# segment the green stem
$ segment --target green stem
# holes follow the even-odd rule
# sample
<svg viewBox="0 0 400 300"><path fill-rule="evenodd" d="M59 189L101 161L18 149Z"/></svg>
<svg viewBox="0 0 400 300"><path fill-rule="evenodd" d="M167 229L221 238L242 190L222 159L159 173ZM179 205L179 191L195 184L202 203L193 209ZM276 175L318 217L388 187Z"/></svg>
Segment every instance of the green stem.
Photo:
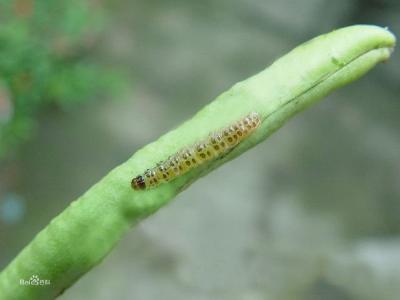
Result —
<svg viewBox="0 0 400 300"><path fill-rule="evenodd" d="M331 91L360 77L378 63L388 59L395 44L395 38L388 30L375 26L359 25L340 29L318 37L296 48L260 73L235 85L204 108L188 121L135 153L129 160L113 170L53 220L33 240L0 274L0 299L52 299L74 283L81 276L101 261L133 224L155 212L198 178L205 175L220 165L234 158L263 140L278 128L293 115L320 99ZM208 134L235 122L251 112L258 112L263 124L253 134L222 159L213 161L196 168L168 183L162 184L154 189L143 191L134 191L130 185L131 179L179 150L204 139ZM29 280L33 274L42 279L50 280L50 284L38 286L20 284L20 279Z"/></svg>

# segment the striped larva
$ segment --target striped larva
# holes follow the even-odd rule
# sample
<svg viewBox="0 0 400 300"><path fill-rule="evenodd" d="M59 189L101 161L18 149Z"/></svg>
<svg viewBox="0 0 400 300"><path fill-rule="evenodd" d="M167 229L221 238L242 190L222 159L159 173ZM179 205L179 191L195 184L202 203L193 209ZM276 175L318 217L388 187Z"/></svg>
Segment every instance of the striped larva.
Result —
<svg viewBox="0 0 400 300"><path fill-rule="evenodd" d="M132 179L131 184L132 188L136 190L143 190L156 187L160 184L170 181L183 174L200 165L223 156L230 151L251 134L260 125L261 121L259 115L253 112L231 125L211 134L204 140L198 143L185 148L171 156L166 160L159 163L154 167L150 169Z"/></svg>

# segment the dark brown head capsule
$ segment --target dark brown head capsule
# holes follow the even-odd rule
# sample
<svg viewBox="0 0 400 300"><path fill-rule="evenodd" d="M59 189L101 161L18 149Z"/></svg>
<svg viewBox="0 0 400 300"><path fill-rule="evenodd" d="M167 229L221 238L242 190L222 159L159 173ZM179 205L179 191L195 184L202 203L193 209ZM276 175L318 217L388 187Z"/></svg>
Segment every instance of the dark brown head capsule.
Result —
<svg viewBox="0 0 400 300"><path fill-rule="evenodd" d="M131 185L133 189L138 190L144 190L146 187L145 181L143 177L141 176L137 176L131 181Z"/></svg>

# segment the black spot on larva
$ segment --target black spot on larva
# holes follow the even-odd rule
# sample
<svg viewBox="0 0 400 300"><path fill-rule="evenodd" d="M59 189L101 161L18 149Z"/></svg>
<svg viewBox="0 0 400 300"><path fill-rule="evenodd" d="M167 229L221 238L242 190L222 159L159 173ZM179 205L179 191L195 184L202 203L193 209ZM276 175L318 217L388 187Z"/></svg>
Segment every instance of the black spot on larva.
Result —
<svg viewBox="0 0 400 300"><path fill-rule="evenodd" d="M232 137L229 137L228 140L228 142L233 142L233 141Z"/></svg>
<svg viewBox="0 0 400 300"><path fill-rule="evenodd" d="M218 145L215 145L214 148L217 152L219 149L220 149Z"/></svg>
<svg viewBox="0 0 400 300"><path fill-rule="evenodd" d="M203 159L207 158L205 157L207 156L203 153L200 153L200 157ZM209 153L209 152L208 151L208 153Z"/></svg>
<svg viewBox="0 0 400 300"><path fill-rule="evenodd" d="M188 161L185 161L186 165L189 166L191 165L190 161L186 160Z"/></svg>

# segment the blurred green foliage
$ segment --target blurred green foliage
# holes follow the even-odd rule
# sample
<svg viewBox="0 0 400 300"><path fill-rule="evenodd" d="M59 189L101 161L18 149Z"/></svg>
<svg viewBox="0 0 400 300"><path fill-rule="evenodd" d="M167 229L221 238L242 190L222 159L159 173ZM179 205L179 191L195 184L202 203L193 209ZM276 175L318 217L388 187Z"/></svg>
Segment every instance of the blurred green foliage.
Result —
<svg viewBox="0 0 400 300"><path fill-rule="evenodd" d="M51 106L66 108L112 91L118 81L118 72L95 60L92 50L99 39L106 23L107 15L99 2L91 2L76 0L44 1L24 0L0 0L0 159L12 150L19 144L31 137L34 130L37 116L40 109Z"/></svg>

